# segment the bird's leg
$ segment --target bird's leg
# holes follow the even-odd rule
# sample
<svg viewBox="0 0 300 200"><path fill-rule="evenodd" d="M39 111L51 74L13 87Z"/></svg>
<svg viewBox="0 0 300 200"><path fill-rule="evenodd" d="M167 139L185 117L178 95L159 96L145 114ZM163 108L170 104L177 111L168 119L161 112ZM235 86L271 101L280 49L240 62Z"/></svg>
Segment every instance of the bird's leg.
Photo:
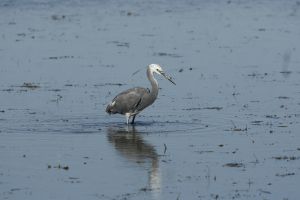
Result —
<svg viewBox="0 0 300 200"><path fill-rule="evenodd" d="M136 115L133 115L133 117L131 123L132 124L134 124L134 122Z"/></svg>
<svg viewBox="0 0 300 200"><path fill-rule="evenodd" d="M127 114L125 114L126 118L126 120L127 126L129 124L130 114L125 113Z"/></svg>

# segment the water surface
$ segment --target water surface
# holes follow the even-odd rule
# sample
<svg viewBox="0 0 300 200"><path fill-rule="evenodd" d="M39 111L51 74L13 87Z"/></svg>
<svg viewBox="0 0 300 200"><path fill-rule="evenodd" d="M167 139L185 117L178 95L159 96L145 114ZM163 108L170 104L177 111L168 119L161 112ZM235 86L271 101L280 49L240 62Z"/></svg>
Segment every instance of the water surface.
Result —
<svg viewBox="0 0 300 200"><path fill-rule="evenodd" d="M298 187L300 181L299 170L300 147L299 124L300 120L299 19L299 2L291 0L259 1L114 1L19 1L4 1L0 3L0 157L0 199L173 199L296 199L300 195ZM134 86L151 87L146 78L146 66L151 63L160 63L166 72L174 77L176 87L159 76L160 92L157 101L137 117L135 126L126 125L124 116L110 116L104 112L107 104L117 93Z"/></svg>

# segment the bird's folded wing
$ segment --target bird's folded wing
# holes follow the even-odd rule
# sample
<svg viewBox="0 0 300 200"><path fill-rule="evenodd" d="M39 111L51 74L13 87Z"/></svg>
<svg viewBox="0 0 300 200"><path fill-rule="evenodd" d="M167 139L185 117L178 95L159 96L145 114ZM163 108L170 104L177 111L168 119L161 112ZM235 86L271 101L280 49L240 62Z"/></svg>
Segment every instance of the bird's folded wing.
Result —
<svg viewBox="0 0 300 200"><path fill-rule="evenodd" d="M142 100L143 95L147 92L147 90L143 88L132 88L121 93L114 98L112 102L114 103L114 110L121 114L130 113L134 113L141 102Z"/></svg>

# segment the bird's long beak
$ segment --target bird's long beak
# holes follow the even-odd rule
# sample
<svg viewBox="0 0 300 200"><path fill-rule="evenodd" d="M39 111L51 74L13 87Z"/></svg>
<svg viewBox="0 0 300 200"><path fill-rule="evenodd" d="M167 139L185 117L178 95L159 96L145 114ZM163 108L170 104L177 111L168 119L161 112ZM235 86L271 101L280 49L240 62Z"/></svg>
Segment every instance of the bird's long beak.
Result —
<svg viewBox="0 0 300 200"><path fill-rule="evenodd" d="M175 85L177 84L171 79L173 78L167 75L162 71L160 71L160 74L163 76L168 80Z"/></svg>

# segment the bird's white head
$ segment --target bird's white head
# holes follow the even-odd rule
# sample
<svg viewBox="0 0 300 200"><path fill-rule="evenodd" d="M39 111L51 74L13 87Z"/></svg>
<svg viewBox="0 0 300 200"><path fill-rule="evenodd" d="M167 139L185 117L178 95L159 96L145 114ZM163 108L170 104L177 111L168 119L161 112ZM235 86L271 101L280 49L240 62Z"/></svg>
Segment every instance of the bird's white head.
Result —
<svg viewBox="0 0 300 200"><path fill-rule="evenodd" d="M161 75L161 71L162 73L163 71L160 65L156 64L150 64L149 67L152 73L154 72Z"/></svg>
<svg viewBox="0 0 300 200"><path fill-rule="evenodd" d="M166 75L160 65L156 64L151 64L148 66L152 74L155 72L156 73L165 77L165 78L171 82L175 85L176 85L175 83L170 76Z"/></svg>

